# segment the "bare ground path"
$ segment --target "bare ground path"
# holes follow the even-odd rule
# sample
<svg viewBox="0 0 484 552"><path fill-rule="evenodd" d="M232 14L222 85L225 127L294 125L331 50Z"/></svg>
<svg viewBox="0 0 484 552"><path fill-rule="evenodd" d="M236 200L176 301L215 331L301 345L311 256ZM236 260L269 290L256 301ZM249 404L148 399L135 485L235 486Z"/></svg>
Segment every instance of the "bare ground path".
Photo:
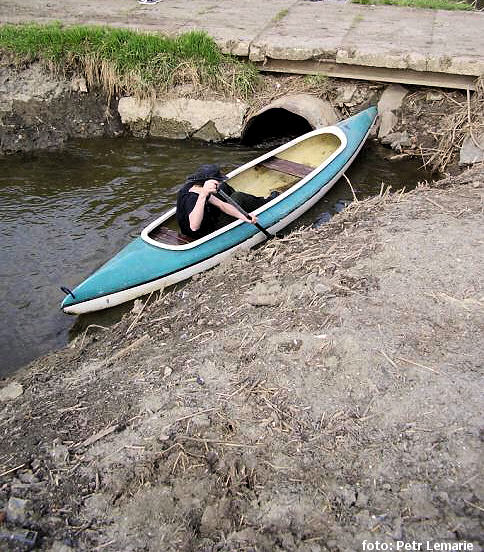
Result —
<svg viewBox="0 0 484 552"><path fill-rule="evenodd" d="M236 259L167 294L141 312L130 314L110 331L92 328L70 348L39 360L15 378L25 391L18 398L3 403L1 412L0 511L14 498L23 499L20 517L7 527L29 527L42 533L39 550L152 550L294 550L308 552L362 550L362 542L468 542L481 551L483 498L482 475L482 212L483 166L462 175L403 195L385 194L351 206L319 230L299 231Z"/></svg>

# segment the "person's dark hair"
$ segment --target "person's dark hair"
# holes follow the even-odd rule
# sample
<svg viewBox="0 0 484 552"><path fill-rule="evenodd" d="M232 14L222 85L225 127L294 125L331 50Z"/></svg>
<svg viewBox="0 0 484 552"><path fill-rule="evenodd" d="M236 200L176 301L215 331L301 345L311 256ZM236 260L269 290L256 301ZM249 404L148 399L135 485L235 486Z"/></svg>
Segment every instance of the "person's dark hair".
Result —
<svg viewBox="0 0 484 552"><path fill-rule="evenodd" d="M206 180L213 179L223 182L228 179L221 171L219 166L215 164L204 164L198 168L195 172L187 177L187 182L192 184L200 182L205 182Z"/></svg>

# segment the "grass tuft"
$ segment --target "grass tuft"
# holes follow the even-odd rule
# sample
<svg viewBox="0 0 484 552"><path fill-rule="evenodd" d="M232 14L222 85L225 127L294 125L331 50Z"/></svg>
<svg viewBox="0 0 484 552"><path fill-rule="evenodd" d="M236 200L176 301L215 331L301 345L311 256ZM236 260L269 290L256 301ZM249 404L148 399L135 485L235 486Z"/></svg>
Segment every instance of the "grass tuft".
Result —
<svg viewBox="0 0 484 552"><path fill-rule="evenodd" d="M304 80L310 88L311 87L325 89L327 88L329 80L327 75L321 73L317 74L309 74L304 76Z"/></svg>
<svg viewBox="0 0 484 552"><path fill-rule="evenodd" d="M274 16L273 21L276 23L280 21L284 18L289 14L289 9L282 9Z"/></svg>
<svg viewBox="0 0 484 552"><path fill-rule="evenodd" d="M104 27L82 26L64 27L58 23L44 25L35 24L21 25L5 25L0 27L0 49L14 54L19 63L40 61L49 67L65 74L79 72L85 75L88 83L102 86L110 96L119 91L143 97L155 95L157 91L165 92L172 86L180 84L190 84L195 88L208 87L226 94L246 97L254 88L258 75L254 65L243 64L234 57L222 54L213 39L203 31L192 31L173 38L165 36Z"/></svg>

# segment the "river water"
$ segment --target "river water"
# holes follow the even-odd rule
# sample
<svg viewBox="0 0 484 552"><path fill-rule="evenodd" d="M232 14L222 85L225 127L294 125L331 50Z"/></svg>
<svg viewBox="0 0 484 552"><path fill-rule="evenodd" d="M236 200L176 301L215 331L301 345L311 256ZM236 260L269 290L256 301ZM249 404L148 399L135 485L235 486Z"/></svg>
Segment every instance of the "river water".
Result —
<svg viewBox="0 0 484 552"><path fill-rule="evenodd" d="M118 138L71 142L63 151L44 152L29 156L12 156L1 160L0 185L0 227L1 249L0 278L0 377L7 375L38 356L65 345L69 338L89 323L108 324L118 319L128 306L75 318L64 314L58 309L63 296L58 286L73 287L102 264L140 232L145 225L174 204L176 192L184 177L199 165L207 162L220 164L226 172L274 147L249 148L237 144L217 145L194 141L144 140ZM396 189L406 184L407 189L426 178L416 161L389 162L385 158L391 152L371 143L360 154L347 174L360 199L379 192L382 180ZM305 216L303 223L323 222L350 201L352 196L346 181L341 180L326 197Z"/></svg>

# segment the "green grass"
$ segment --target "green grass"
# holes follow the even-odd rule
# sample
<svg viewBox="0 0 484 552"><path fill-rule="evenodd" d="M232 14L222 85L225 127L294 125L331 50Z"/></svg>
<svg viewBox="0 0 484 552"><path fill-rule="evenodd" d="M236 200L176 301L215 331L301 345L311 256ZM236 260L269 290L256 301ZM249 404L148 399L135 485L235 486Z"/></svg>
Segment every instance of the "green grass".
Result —
<svg viewBox="0 0 484 552"><path fill-rule="evenodd" d="M389 5L413 7L431 9L454 10L473 10L474 6L463 1L459 0L352 0L353 3L368 5Z"/></svg>
<svg viewBox="0 0 484 552"><path fill-rule="evenodd" d="M289 11L288 9L282 9L274 16L273 21L277 23L278 22L280 21L288 15Z"/></svg>
<svg viewBox="0 0 484 552"><path fill-rule="evenodd" d="M329 80L327 75L321 73L319 74L312 74L306 75L304 76L304 80L307 85L311 87L321 88L325 88L328 84Z"/></svg>
<svg viewBox="0 0 484 552"><path fill-rule="evenodd" d="M202 31L192 31L173 38L164 36L103 27L78 26L64 27L59 24L40 25L30 24L26 25L5 25L0 27L0 49L14 54L20 63L39 60L55 70L67 73L82 72L90 84L100 84L110 95L119 90L142 96L153 95L158 90L167 90L174 85L189 83L199 87L209 87L238 95L246 95L254 86L258 73L254 66L242 63L230 56L223 55L212 38Z"/></svg>

